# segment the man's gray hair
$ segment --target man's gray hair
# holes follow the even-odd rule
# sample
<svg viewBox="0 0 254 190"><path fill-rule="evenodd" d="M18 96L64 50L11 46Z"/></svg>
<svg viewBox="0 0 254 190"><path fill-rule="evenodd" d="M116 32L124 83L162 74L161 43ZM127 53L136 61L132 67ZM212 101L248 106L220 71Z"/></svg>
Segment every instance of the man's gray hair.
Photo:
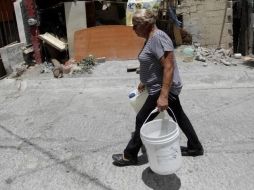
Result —
<svg viewBox="0 0 254 190"><path fill-rule="evenodd" d="M154 25L156 22L157 13L149 9L138 9L134 14L132 19L133 23L137 23L143 25L143 24L147 24Z"/></svg>

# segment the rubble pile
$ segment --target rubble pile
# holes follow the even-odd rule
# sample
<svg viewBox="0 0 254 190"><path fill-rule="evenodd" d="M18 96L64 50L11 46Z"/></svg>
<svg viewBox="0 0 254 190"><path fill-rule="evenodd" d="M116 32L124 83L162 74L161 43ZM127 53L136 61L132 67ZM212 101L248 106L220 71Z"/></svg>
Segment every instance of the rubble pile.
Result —
<svg viewBox="0 0 254 190"><path fill-rule="evenodd" d="M91 74L92 72L92 70L96 63L100 61L100 59L97 60L93 55L89 55L80 61L76 61L76 60L72 58L67 61L63 64L61 62L54 58L50 59L50 61L46 61L42 64L41 73L46 73L53 72L53 76L56 78L60 78L64 77L64 74L68 74L70 76L73 74L80 73L78 74L87 73Z"/></svg>
<svg viewBox="0 0 254 190"><path fill-rule="evenodd" d="M226 66L228 66L232 65L236 66L237 64L236 58L233 57L233 54L231 49L216 48L206 48L202 47L198 44L194 44L193 46L194 50L194 59L198 61L204 62L204 64L202 65L206 66L210 63L217 64L222 64Z"/></svg>
<svg viewBox="0 0 254 190"><path fill-rule="evenodd" d="M13 65L13 69L12 73L7 77L10 78L17 78L21 76L25 73L28 68L28 66L23 63L19 64L18 64L14 66Z"/></svg>

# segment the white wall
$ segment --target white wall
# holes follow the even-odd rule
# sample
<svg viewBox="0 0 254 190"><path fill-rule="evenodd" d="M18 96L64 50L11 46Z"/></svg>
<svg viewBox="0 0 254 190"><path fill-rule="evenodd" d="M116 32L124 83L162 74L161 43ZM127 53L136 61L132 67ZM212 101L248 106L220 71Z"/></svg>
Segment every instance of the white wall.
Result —
<svg viewBox="0 0 254 190"><path fill-rule="evenodd" d="M21 6L20 5L22 1L23 0L18 0L12 4L14 4L15 15L16 17L18 30L20 41L21 42L25 44L27 44L26 36L25 35L25 31L24 27L22 14L21 10Z"/></svg>
<svg viewBox="0 0 254 190"><path fill-rule="evenodd" d="M65 11L66 22L67 34L68 45L69 53L70 57L74 57L74 35L75 31L85 28L87 28L86 10L86 6L84 1L78 1L76 2L66 2L64 3Z"/></svg>

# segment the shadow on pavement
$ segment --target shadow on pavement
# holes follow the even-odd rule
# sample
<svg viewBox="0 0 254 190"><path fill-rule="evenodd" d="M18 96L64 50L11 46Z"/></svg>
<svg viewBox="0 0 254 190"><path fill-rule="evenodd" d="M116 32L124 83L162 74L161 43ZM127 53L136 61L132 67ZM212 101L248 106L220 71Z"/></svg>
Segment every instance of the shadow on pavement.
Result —
<svg viewBox="0 0 254 190"><path fill-rule="evenodd" d="M179 178L176 174L165 175L161 175L154 173L149 167L145 169L142 174L142 179L146 185L154 190L179 190L181 186L181 182Z"/></svg>
<svg viewBox="0 0 254 190"><path fill-rule="evenodd" d="M244 63L243 61L243 65L244 65L251 69L254 69L254 61L245 61Z"/></svg>
<svg viewBox="0 0 254 190"><path fill-rule="evenodd" d="M138 165L143 165L148 163L148 159L146 153L144 153L138 157Z"/></svg>

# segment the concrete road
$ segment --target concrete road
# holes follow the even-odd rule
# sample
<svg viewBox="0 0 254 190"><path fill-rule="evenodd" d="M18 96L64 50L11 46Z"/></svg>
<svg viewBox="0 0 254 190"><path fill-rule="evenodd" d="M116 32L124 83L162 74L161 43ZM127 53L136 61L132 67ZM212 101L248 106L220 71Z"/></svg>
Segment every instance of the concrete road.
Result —
<svg viewBox="0 0 254 190"><path fill-rule="evenodd" d="M112 164L111 154L122 152L126 145L134 128L135 113L129 104L128 93L138 85L138 74L126 72L127 65L138 63L134 61L115 61L98 64L94 69L92 74L86 74L81 77L65 77L61 79L54 79L51 74L40 74L33 71L19 80L11 79L0 80L0 190L146 190L150 189L157 190L250 190L254 189L254 94L254 65L245 65L241 64L237 66L209 65L203 68L202 63L185 63L178 61L184 84L181 96L182 105L193 124L205 148L205 156L197 157L184 157L181 169L174 174L163 176L151 172L146 157L140 153L140 166L116 167ZM180 145L186 145L186 138L181 134Z"/></svg>

